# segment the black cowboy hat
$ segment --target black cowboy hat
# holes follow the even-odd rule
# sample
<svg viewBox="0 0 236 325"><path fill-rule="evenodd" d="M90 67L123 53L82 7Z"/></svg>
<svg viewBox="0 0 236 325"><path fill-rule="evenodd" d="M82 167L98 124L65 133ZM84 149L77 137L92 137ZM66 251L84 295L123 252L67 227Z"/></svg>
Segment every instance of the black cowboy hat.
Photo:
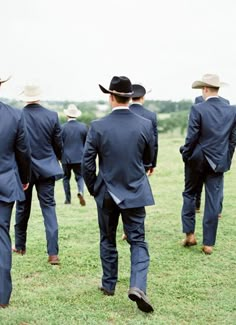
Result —
<svg viewBox="0 0 236 325"><path fill-rule="evenodd" d="M110 84L109 89L104 88L103 86L99 84L99 86L102 92L104 93L116 95L122 97L132 97L133 93L133 90L131 82L127 77L123 76L114 76L111 81Z"/></svg>
<svg viewBox="0 0 236 325"><path fill-rule="evenodd" d="M133 85L133 90L134 92L132 96L132 98L138 98L142 97L146 94L146 90L142 85L138 84L133 84L132 87Z"/></svg>

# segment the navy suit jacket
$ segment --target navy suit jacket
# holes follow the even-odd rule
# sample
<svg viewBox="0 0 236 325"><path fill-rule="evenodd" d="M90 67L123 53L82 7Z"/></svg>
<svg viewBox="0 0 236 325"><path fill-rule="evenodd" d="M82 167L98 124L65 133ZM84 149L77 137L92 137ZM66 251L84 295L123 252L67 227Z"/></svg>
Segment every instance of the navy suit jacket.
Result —
<svg viewBox="0 0 236 325"><path fill-rule="evenodd" d="M28 184L30 177L30 167L31 163L30 154L30 148L26 129L25 127L24 118L21 110L14 109L7 105L0 102L0 201L8 202L12 202L17 200L21 201L25 200L22 184Z"/></svg>
<svg viewBox="0 0 236 325"><path fill-rule="evenodd" d="M62 160L61 160L63 164L70 164L81 163L86 139L87 133L88 130L86 125L83 123L79 122L75 120L71 120L66 123L62 125L62 133L63 145Z"/></svg>
<svg viewBox="0 0 236 325"><path fill-rule="evenodd" d="M153 159L151 165L152 167L156 167L157 158L158 152L158 136L157 121L157 117L156 113L150 111L143 106L142 105L133 103L133 104L130 105L129 108L132 112L138 115L150 120L152 123L154 138L154 154Z"/></svg>
<svg viewBox="0 0 236 325"><path fill-rule="evenodd" d="M130 208L141 207L154 204L154 200L148 179L144 168L144 164L149 165L153 159L153 133L151 121L134 114L128 109L117 109L107 116L99 120L93 121L89 130L86 142L82 166L84 179L90 194L94 196L98 205L102 207L105 189L112 195L114 200L120 208ZM96 176L96 159L97 155L99 159L99 171Z"/></svg>
<svg viewBox="0 0 236 325"><path fill-rule="evenodd" d="M205 101L203 97L204 96L198 96L195 98L195 102L193 103L197 104L202 102ZM225 103L230 104L230 101L224 98L219 96L220 99Z"/></svg>
<svg viewBox="0 0 236 325"><path fill-rule="evenodd" d="M33 103L25 106L23 110L24 115L29 136L31 151L32 166L32 170L35 176L44 178L55 177L55 179L63 178L63 172L61 167L58 161L61 159L62 147L62 142L61 129L57 113L49 110L45 108L39 104Z"/></svg>
<svg viewBox="0 0 236 325"><path fill-rule="evenodd" d="M187 136L185 142L185 144L182 149L183 160L188 162L193 168L201 169L202 163L205 157L215 172L224 172L230 169L231 162L236 144L236 107L230 105L220 98L210 98L202 103L192 105L191 112L190 112Z"/></svg>

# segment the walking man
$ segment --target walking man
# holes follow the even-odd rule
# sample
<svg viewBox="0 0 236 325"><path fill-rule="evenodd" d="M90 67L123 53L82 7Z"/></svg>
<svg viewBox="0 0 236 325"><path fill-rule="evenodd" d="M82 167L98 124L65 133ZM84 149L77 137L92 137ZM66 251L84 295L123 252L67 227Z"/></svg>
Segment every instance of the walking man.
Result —
<svg viewBox="0 0 236 325"><path fill-rule="evenodd" d="M11 269L12 257L10 233L9 235L11 215L15 199L21 201L25 199L24 190L26 190L29 184L31 159L30 158L30 148L24 121L24 118L21 110L11 108L10 106L0 102L0 185L0 309L8 306L12 290ZM0 78L0 86L7 81Z"/></svg>
<svg viewBox="0 0 236 325"><path fill-rule="evenodd" d="M203 181L200 181L199 184L198 189L196 194L196 198L195 202L196 212L200 212L201 202L201 198L203 186ZM223 181L222 184L222 188L221 201L220 208L218 216L220 218L222 217L223 201ZM203 102L204 100L203 96L197 96L195 99L195 104ZM219 99L226 103L226 104L230 104L229 100L228 100L224 98L219 96Z"/></svg>
<svg viewBox="0 0 236 325"><path fill-rule="evenodd" d="M106 295L114 295L118 276L118 254L116 246L116 232L120 214L121 215L125 232L130 246L131 256L130 288L128 292L128 297L137 303L138 308L144 312L152 312L153 308L146 295L147 276L149 264L149 256L148 247L145 238L144 220L146 215L145 206L154 205L154 200L144 165L149 165L153 160L153 131L151 122L131 112L128 108L129 102L133 92L132 85L129 79L123 76L119 77L113 76L108 90L99 84L101 91L109 95L109 102L112 108L112 113L103 118L92 122L86 141L83 162L83 173L86 185L90 193L95 199L97 204L98 220L100 231L100 255L103 272L102 283L99 289ZM96 159L97 155L99 159L99 171L96 175Z"/></svg>
<svg viewBox="0 0 236 325"><path fill-rule="evenodd" d="M153 160L149 166L145 166L146 170L147 170L149 175L153 173L156 166L158 151L158 136L157 121L157 117L156 113L150 111L146 108L143 106L145 101L146 90L142 85L138 84L133 84L133 89L132 102L129 108L132 112L150 120L152 123L154 139L154 155Z"/></svg>
<svg viewBox="0 0 236 325"><path fill-rule="evenodd" d="M71 204L71 191L70 186L71 172L72 170L74 174L77 187L77 196L80 202L81 206L85 206L86 204L84 197L84 182L81 170L81 164L83 153L85 143L87 134L87 126L83 123L77 121L76 119L81 113L74 104L70 104L67 109L64 110L64 112L67 117L68 121L62 127L63 150L62 157L62 165L64 173L63 181L63 185L65 194L65 204Z"/></svg>
<svg viewBox="0 0 236 325"><path fill-rule="evenodd" d="M62 144L61 129L57 113L44 108L40 103L41 91L38 85L30 84L25 86L21 99L27 103L23 110L30 142L31 151L32 169L31 177L29 186L25 193L26 197L25 201L18 201L16 207L15 234L15 245L14 252L23 255L26 253L26 242L28 221L30 216L31 210L33 186L35 186L43 217L46 233L48 260L51 265L59 264L58 251L58 226L55 208L54 190L55 184L55 180L59 179L63 177L63 172L58 162L61 158Z"/></svg>
<svg viewBox="0 0 236 325"><path fill-rule="evenodd" d="M185 188L183 194L182 221L183 231L187 236L183 241L183 246L192 246L197 244L195 236L195 199L198 188L202 181L205 185L205 207L203 219L203 245L202 249L205 254L211 254L216 241L217 228L218 224L218 216L222 199L223 179L224 172L229 171L236 144L236 107L230 105L225 101L221 100L218 95L218 91L222 84L217 75L211 74L205 74L201 80L195 81L192 85L192 89L202 89L203 102L192 106L190 113L186 140L182 150L182 156L185 163Z"/></svg>

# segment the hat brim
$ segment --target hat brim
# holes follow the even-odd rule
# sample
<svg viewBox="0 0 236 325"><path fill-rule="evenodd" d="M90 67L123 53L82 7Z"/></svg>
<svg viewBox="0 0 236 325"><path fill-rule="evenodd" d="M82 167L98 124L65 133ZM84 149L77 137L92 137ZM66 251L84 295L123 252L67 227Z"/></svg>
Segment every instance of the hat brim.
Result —
<svg viewBox="0 0 236 325"><path fill-rule="evenodd" d="M109 90L104 87L103 86L99 84L99 86L101 90L103 93L117 95L117 96L130 98L132 97L134 92L133 91L128 93L118 92L114 90Z"/></svg>
<svg viewBox="0 0 236 325"><path fill-rule="evenodd" d="M81 116L81 111L76 112L75 114L71 113L66 109L64 109L64 114L69 117L76 118L80 116Z"/></svg>
<svg viewBox="0 0 236 325"><path fill-rule="evenodd" d="M0 84L7 82L10 78L11 80L11 76L10 76L6 79L2 79L4 80L0 79Z"/></svg>
<svg viewBox="0 0 236 325"><path fill-rule="evenodd" d="M217 85L216 85L205 83L199 80L198 80L194 82L193 81L192 88L193 89L201 89L205 87L208 87L219 88L223 86L227 86L227 83L221 82Z"/></svg>
<svg viewBox="0 0 236 325"><path fill-rule="evenodd" d="M146 90L144 89L145 90L139 89L135 91L135 89L133 95L132 94L132 98L138 98L142 97L146 95Z"/></svg>
<svg viewBox="0 0 236 325"><path fill-rule="evenodd" d="M19 97L19 99L25 102L33 102L40 101L41 99L39 95L37 96L25 96L24 93L21 93Z"/></svg>

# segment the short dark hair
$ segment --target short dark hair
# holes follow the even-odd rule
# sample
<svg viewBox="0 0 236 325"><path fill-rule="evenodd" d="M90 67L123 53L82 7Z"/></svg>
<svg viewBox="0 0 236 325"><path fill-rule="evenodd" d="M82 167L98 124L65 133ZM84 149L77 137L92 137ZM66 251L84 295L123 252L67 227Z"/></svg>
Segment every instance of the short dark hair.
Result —
<svg viewBox="0 0 236 325"><path fill-rule="evenodd" d="M219 91L220 88L219 87L205 86L208 88L213 91Z"/></svg>
<svg viewBox="0 0 236 325"><path fill-rule="evenodd" d="M116 95L113 94L113 95L118 103L123 104L125 104L129 102L130 100L130 98L120 96Z"/></svg>

